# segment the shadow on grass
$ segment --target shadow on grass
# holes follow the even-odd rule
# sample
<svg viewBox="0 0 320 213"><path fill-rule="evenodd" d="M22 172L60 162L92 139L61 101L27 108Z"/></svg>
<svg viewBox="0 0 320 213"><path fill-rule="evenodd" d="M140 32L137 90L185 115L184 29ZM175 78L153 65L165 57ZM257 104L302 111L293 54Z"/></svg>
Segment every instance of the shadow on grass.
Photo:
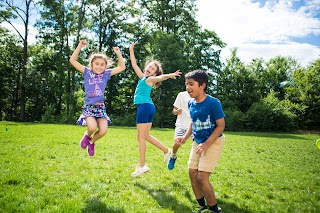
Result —
<svg viewBox="0 0 320 213"><path fill-rule="evenodd" d="M308 140L307 138L303 137L304 136L300 133L277 133L267 132L269 133L263 132L231 132L225 131L225 134L228 135L242 136L259 137L271 138L275 138L282 139L280 138L287 139L295 139ZM300 134L303 136L298 136Z"/></svg>
<svg viewBox="0 0 320 213"><path fill-rule="evenodd" d="M146 191L152 196L154 200L158 202L159 206L160 206L165 209L169 209L175 212L179 212L183 213L188 212L192 212L192 209L191 209L187 206L184 205L175 198L169 195L168 194L169 188L168 190L164 189L149 189L148 187L144 186L139 183L135 184L135 185Z"/></svg>
<svg viewBox="0 0 320 213"><path fill-rule="evenodd" d="M187 206L183 204L173 197L167 194L169 190L161 189L150 189L138 183L139 184L135 184L135 185L148 192L158 203L161 207L165 209L169 209L175 212L176 213L180 213L192 212L193 209L191 209ZM247 213L252 213L254 212L246 209L240 208L233 203L231 203L225 202L219 199L218 198L218 203L224 212L228 212ZM184 194L191 204L192 202L194 207L197 207L197 204L194 197L194 200L188 191ZM182 185L178 182L174 182L173 185L176 190L181 190Z"/></svg>
<svg viewBox="0 0 320 213"><path fill-rule="evenodd" d="M117 129L124 130L122 129L136 130L136 126L114 126L110 125L109 128L112 129ZM152 127L152 130L154 130L162 132L168 132L173 131L174 133L174 128L166 128Z"/></svg>
<svg viewBox="0 0 320 213"><path fill-rule="evenodd" d="M253 211L245 210L247 209L242 209L238 207L233 203L231 203L225 202L219 199L218 198L218 203L220 207L221 207L224 212L228 212L245 213L253 213ZM193 194L192 195L187 191L186 190L185 197L191 202L189 203L193 203L193 206L197 207L198 203L197 205L196 200ZM173 185L176 190L180 190L185 186L183 186L178 182L173 182Z"/></svg>
<svg viewBox="0 0 320 213"><path fill-rule="evenodd" d="M230 203L222 201L223 200L218 199L218 203L219 207L224 211L222 212L233 213L253 213L254 211L247 210L247 209L240 208L233 203Z"/></svg>
<svg viewBox="0 0 320 213"><path fill-rule="evenodd" d="M126 212L122 209L120 209L113 207L107 206L106 204L101 201L100 200L100 199L96 197L86 201L86 207L80 212L85 213L123 213Z"/></svg>

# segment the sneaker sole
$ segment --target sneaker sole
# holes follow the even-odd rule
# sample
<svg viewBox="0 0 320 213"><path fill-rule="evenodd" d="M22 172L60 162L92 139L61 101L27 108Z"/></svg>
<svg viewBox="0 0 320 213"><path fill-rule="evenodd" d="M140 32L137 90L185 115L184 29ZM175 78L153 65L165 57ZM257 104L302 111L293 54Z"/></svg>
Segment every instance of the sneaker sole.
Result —
<svg viewBox="0 0 320 213"><path fill-rule="evenodd" d="M149 171L150 171L150 169L140 174L136 175L130 175L133 177L137 177L146 173Z"/></svg>

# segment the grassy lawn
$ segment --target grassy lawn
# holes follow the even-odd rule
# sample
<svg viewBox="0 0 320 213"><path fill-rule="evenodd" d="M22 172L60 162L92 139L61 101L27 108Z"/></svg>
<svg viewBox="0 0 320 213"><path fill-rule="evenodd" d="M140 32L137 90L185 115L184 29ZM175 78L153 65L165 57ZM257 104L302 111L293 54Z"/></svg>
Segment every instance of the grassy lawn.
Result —
<svg viewBox="0 0 320 213"><path fill-rule="evenodd" d="M138 162L136 131L134 127L124 127L110 126L107 135L97 143L95 157L88 157L86 151L81 149L78 144L86 128L75 125L65 125L0 122L0 165L1 169L0 180L0 212L136 212L179 212L183 213L190 212L197 206L189 181L187 167L187 162L191 145L191 141L180 148L176 167L173 171L169 171L163 161L163 154L157 149L148 143L147 150L147 163L151 170L147 173L136 178L130 176ZM211 180L220 206L226 213L275 212L320 212L320 150L316 148L315 142L320 136L316 134L307 134L232 132L226 132L226 142L224 152L217 168L211 176ZM174 129L160 129L154 128L151 133L168 146L172 147Z"/></svg>

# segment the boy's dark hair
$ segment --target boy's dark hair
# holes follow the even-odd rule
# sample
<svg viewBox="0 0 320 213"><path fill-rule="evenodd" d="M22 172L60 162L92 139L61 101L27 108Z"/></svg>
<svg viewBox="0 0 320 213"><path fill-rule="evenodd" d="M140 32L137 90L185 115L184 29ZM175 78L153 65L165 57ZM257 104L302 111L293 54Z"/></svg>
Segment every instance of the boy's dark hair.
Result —
<svg viewBox="0 0 320 213"><path fill-rule="evenodd" d="M199 86L203 85L204 82L206 85L204 89L205 90L206 90L208 83L208 76L206 72L202 70L195 70L190 72L186 74L185 75L185 79L188 80L186 79L191 79L191 78L195 80L195 81L199 83Z"/></svg>

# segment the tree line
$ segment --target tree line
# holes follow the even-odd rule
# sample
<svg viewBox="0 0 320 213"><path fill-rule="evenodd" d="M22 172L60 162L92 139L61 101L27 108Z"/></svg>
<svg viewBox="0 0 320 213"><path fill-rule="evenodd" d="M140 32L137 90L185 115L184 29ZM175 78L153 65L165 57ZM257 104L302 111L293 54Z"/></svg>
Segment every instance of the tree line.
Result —
<svg viewBox="0 0 320 213"><path fill-rule="evenodd" d="M86 49L82 51L79 60L85 65L90 52L102 52L114 59L116 58L112 51L112 46L119 46L126 61L127 69L118 75L112 77L108 83L105 102L107 107L107 112L115 125L135 126L135 109L133 102L133 95L138 79L130 65L129 56L129 45L139 39L135 49L138 62L142 68L146 60L151 58L160 60L166 73L180 69L184 74L194 69L202 69L208 72L210 80L208 93L220 99L226 115L226 129L233 131L286 131L300 129L319 130L320 110L320 58L305 67L300 66L298 61L290 57L277 56L267 61L261 58L254 59L248 64L244 64L238 56L236 48L232 50L232 55L223 64L220 59L220 52L226 45L214 31L203 29L196 19L196 2L192 0L167 0L157 1L135 0L80 0L76 1L52 0L22 0L18 1L0 0L0 22L8 22L14 26L13 21L20 19L25 27L25 33L13 33L0 26L0 120L31 122L37 121L42 122L74 123L80 114L83 101L83 87L82 76L69 64L69 57L81 38L89 41ZM178 92L185 90L183 75L179 79L166 81L152 93L157 110L153 126L164 127L174 127L175 119L171 112L173 103ZM28 44L28 28L31 14L38 17L35 26L38 32L35 44Z"/></svg>

